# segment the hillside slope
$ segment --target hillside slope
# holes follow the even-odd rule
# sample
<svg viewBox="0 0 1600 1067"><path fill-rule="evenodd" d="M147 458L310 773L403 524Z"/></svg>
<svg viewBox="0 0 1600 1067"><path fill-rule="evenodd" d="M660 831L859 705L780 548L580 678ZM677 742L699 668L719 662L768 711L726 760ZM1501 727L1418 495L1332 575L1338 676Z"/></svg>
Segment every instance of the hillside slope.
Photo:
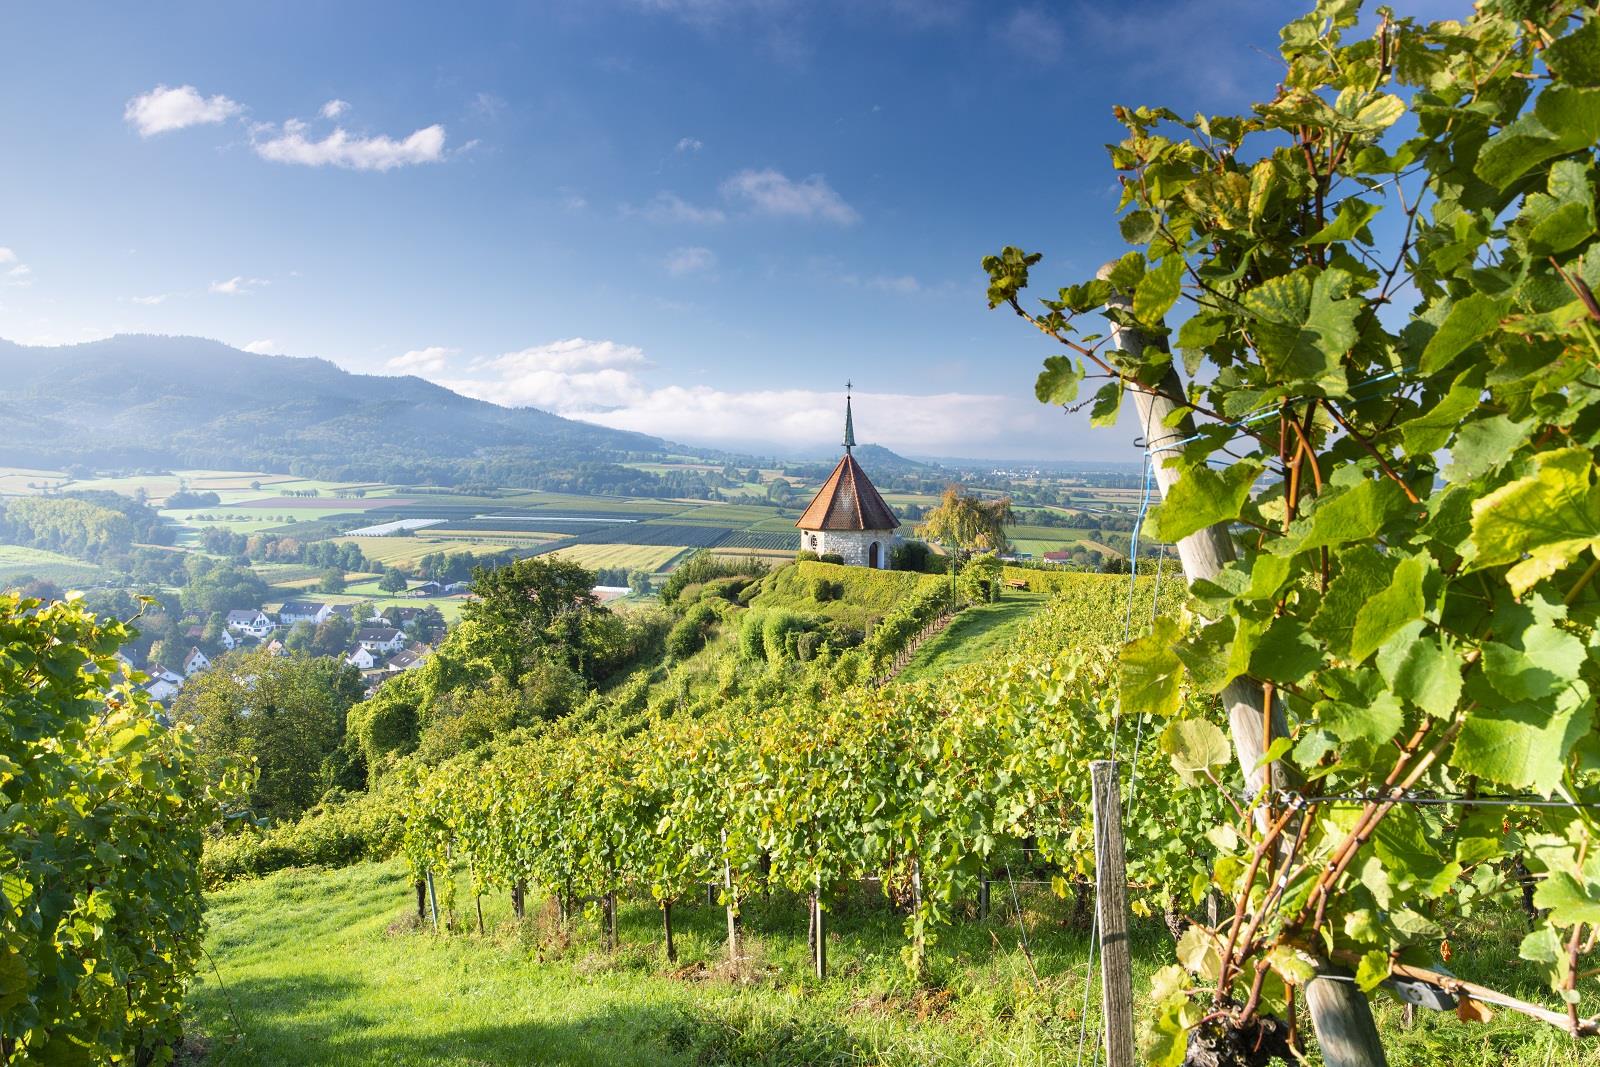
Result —
<svg viewBox="0 0 1600 1067"><path fill-rule="evenodd" d="M375 479L417 480L430 474L511 463L579 462L660 451L665 443L652 437L590 425L531 408L506 408L460 395L418 378L351 374L326 360L250 354L214 341L190 337L123 335L75 346L40 348L0 341L0 461L20 465L163 466L281 470Z"/></svg>

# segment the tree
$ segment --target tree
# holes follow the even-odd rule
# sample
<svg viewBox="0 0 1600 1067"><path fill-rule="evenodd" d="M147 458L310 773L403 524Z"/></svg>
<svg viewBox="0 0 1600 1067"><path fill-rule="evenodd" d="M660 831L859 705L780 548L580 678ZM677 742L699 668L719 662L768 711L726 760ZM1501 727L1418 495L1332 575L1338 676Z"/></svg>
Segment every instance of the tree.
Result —
<svg viewBox="0 0 1600 1067"><path fill-rule="evenodd" d="M309 621L303 619L292 624L282 639L286 648L293 652L304 653L311 652L313 642L316 634L317 626Z"/></svg>
<svg viewBox="0 0 1600 1067"><path fill-rule="evenodd" d="M344 591L346 584L345 572L339 566L324 570L318 583L318 591L325 593L337 594Z"/></svg>
<svg viewBox="0 0 1600 1067"><path fill-rule="evenodd" d="M629 572L627 576L627 584L632 595L642 597L650 595L652 588L650 572L636 569Z"/></svg>
<svg viewBox="0 0 1600 1067"><path fill-rule="evenodd" d="M1003 528L1014 520L1011 503L1007 496L989 502L973 494L964 492L960 486L952 483L946 487L940 503L928 513L918 531L919 536L947 544L961 551L1002 551L1008 546Z"/></svg>
<svg viewBox="0 0 1600 1067"><path fill-rule="evenodd" d="M357 626L348 618L340 614L334 614L317 626L308 650L314 655L323 656L341 656L352 646Z"/></svg>
<svg viewBox="0 0 1600 1067"><path fill-rule="evenodd" d="M391 567L386 569L378 584L380 590L390 593L404 592L407 587L407 579L403 573Z"/></svg>
<svg viewBox="0 0 1600 1067"><path fill-rule="evenodd" d="M1362 1001L1390 974L1438 982L1438 930L1488 907L1515 907L1528 878L1537 915L1517 954L1547 981L1557 1017L1574 1036L1595 1026L1578 1013L1600 922L1600 767L1593 687L1600 679L1594 554L1600 542L1600 387L1592 379L1600 314L1594 117L1600 110L1600 22L1586 4L1484 3L1466 22L1425 25L1380 13L1372 39L1351 42L1357 4L1325 0L1281 34L1286 72L1274 97L1245 116L1180 117L1164 108L1118 109L1129 135L1110 151L1123 188L1121 230L1133 251L1033 308L1020 297L1041 257L1013 247L985 259L991 307L1008 307L1067 350L1046 359L1035 389L1040 401L1067 406L1091 371L1107 379L1091 402L1091 420L1108 425L1130 394L1165 497L1152 519L1196 582L1198 614L1186 628L1167 620L1123 650L1122 708L1174 717L1183 691L1223 698L1250 810L1214 864L1211 884L1233 901L1221 930L1191 929L1177 963L1158 976L1159 1062L1209 1057L1221 1046L1261 1048L1302 992L1319 1032L1337 1022L1341 1042L1322 1051L1331 1063L1383 1062ZM1227 767L1228 740L1217 727L1170 718L1158 742L1203 790ZM1510 798L1504 807L1474 807L1469 800L1493 792ZM1175 333L1166 323L1181 299L1189 316ZM1085 330L1076 319L1093 311L1112 323ZM1312 980L1343 965L1354 982ZM1529 796L1562 798L1550 807L1519 806ZM1354 796L1346 808L1316 798Z"/></svg>
<svg viewBox="0 0 1600 1067"><path fill-rule="evenodd" d="M193 727L199 754L208 765L220 765L233 760L254 761L259 775L249 797L256 813L279 820L292 819L318 801L324 789L320 768L342 741L348 709L360 699L364 688L359 671L338 660L306 657L278 657L263 650L226 657L216 668L192 679L181 692L173 711L178 720Z"/></svg>

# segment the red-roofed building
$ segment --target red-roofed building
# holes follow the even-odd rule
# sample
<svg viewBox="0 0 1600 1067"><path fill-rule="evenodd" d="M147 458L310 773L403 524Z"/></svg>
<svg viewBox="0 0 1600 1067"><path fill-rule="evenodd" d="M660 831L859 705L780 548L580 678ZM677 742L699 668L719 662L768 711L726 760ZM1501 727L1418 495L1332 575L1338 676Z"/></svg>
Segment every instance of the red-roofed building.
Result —
<svg viewBox="0 0 1600 1067"><path fill-rule="evenodd" d="M838 554L846 564L883 569L888 568L890 551L897 539L898 518L881 497L852 453L855 442L850 398L848 393L844 441L845 453L832 473L796 523L802 534L802 549L820 554Z"/></svg>

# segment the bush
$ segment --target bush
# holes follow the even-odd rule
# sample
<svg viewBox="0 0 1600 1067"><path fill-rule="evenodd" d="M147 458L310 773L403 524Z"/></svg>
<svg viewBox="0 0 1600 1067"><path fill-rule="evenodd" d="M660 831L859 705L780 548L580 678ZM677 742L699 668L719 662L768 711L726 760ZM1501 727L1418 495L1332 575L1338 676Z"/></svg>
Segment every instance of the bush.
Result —
<svg viewBox="0 0 1600 1067"><path fill-rule="evenodd" d="M819 560L818 554L809 550L800 550L795 553L794 559L796 563L805 562L815 562Z"/></svg>
<svg viewBox="0 0 1600 1067"><path fill-rule="evenodd" d="M767 613L762 630L763 648L767 662L778 663L787 656L793 657L796 650L795 639L799 634L813 628L812 620L796 613L781 609Z"/></svg>
<svg viewBox="0 0 1600 1067"><path fill-rule="evenodd" d="M766 658L764 639L764 629L766 617L764 612L751 611L745 615L742 621L738 637L739 652L745 659L759 661Z"/></svg>
<svg viewBox="0 0 1600 1067"><path fill-rule="evenodd" d="M895 545L890 552L890 569L897 570L931 573L942 573L943 567L936 568L931 565L935 555L924 541L908 540Z"/></svg>
<svg viewBox="0 0 1600 1067"><path fill-rule="evenodd" d="M818 562L838 565L842 565L845 563L843 556L837 553L823 553L816 558Z"/></svg>
<svg viewBox="0 0 1600 1067"><path fill-rule="evenodd" d="M844 594L844 586L842 582L819 576L813 580L812 589L812 597L819 602L827 602L841 599Z"/></svg>

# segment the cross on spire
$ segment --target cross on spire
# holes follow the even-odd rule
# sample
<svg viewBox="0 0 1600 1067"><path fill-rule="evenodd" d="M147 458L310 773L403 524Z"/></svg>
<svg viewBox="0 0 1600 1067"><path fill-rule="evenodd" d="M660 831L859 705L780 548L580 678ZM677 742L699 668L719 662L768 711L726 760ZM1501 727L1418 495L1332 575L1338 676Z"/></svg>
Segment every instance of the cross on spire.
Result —
<svg viewBox="0 0 1600 1067"><path fill-rule="evenodd" d="M852 450L856 443L853 428L853 418L851 408L851 391L853 383L847 380L847 394L846 419L843 444L847 455L852 454Z"/></svg>

